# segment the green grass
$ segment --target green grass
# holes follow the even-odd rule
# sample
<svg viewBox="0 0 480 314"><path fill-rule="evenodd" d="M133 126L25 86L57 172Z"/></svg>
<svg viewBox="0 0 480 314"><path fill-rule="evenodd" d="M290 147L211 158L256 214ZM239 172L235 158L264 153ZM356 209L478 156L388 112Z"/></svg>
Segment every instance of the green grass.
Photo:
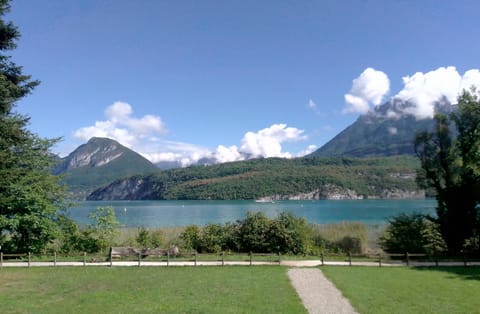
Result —
<svg viewBox="0 0 480 314"><path fill-rule="evenodd" d="M403 268L339 267L324 267L320 268L328 278L333 281L336 285L351 302L354 307L361 313L480 313L480 267Z"/></svg>
<svg viewBox="0 0 480 314"><path fill-rule="evenodd" d="M286 274L287 268L277 266L275 267L147 267L116 267L112 268L98 267L24 268L20 269L4 268L0 270L0 305L2 313L219 313L306 313L300 300L291 286Z"/></svg>

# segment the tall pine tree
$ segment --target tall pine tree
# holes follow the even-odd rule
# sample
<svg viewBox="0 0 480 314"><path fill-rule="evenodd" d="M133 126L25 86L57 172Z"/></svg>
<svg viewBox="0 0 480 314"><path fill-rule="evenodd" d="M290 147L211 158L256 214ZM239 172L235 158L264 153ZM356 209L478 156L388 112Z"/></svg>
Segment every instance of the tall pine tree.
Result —
<svg viewBox="0 0 480 314"><path fill-rule="evenodd" d="M64 205L64 191L58 183L58 178L51 175L50 170L55 160L49 150L59 139L44 139L28 130L29 117L18 113L14 110L18 101L29 94L39 82L22 73L22 67L16 65L6 53L16 47L16 41L20 35L18 29L11 22L7 22L2 18L10 9L10 0L0 0L0 243L3 251L16 252L42 252L58 234L57 220L59 211Z"/></svg>

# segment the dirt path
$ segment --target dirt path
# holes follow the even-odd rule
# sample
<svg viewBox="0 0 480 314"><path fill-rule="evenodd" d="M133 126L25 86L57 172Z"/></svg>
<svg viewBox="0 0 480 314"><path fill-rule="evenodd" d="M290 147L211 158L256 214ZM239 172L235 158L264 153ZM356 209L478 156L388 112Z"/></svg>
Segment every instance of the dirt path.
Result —
<svg viewBox="0 0 480 314"><path fill-rule="evenodd" d="M353 308L348 300L342 296L341 292L328 280L318 268L293 268L288 270L288 275L293 285L301 299L305 307L309 313L321 313L344 314L357 313Z"/></svg>

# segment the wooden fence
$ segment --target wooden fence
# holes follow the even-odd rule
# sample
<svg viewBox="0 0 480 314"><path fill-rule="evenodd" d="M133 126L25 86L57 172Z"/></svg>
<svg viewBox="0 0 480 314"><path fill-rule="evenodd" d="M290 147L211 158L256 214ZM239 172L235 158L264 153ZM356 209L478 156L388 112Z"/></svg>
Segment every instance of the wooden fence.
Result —
<svg viewBox="0 0 480 314"><path fill-rule="evenodd" d="M117 265L124 265L120 262L134 263L139 266L144 265L162 265L166 266L183 264L195 266L204 265L253 265L257 264L280 265L292 265L296 261L311 261L313 266L333 265L364 266L384 266L388 265L409 266L462 266L480 265L480 256L473 256L465 255L461 257L450 258L442 256L435 257L424 254L411 254L413 253L368 255L350 254L321 254L317 257L309 256L304 258L284 256L280 254L262 253L233 253L223 252L216 254L202 254L195 252L180 252L169 249L156 249L152 250L117 247L111 249L107 257L103 255L91 255L85 254L73 257L54 254L49 256L35 256L30 253L10 254L0 252L0 268L7 262L11 266L16 263L16 266L22 266L31 267L33 262L36 265L47 263L51 266L66 265L83 266L100 265L112 266Z"/></svg>

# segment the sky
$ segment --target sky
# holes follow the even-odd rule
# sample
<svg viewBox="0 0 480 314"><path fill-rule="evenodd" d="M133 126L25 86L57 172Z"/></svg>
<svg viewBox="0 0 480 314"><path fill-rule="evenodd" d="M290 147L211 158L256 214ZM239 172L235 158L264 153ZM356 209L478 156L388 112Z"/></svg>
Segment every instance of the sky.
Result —
<svg viewBox="0 0 480 314"><path fill-rule="evenodd" d="M64 157L93 136L109 137L138 152L153 162L175 161L187 166L205 157L215 158L219 162L239 160L249 157L298 157L318 149L363 114L393 98L400 98L417 104L407 112L421 119L433 116L433 102L443 96L454 102L460 91L473 85L480 86L479 57L480 48L478 16L480 1L403 0L295 1L265 0L220 1L102 0L57 0L41 1L13 0L11 12L4 18L17 25L21 34L17 49L8 52L16 63L41 83L30 95L18 103L16 110L31 117L30 129L41 136L64 138L52 151Z"/></svg>

